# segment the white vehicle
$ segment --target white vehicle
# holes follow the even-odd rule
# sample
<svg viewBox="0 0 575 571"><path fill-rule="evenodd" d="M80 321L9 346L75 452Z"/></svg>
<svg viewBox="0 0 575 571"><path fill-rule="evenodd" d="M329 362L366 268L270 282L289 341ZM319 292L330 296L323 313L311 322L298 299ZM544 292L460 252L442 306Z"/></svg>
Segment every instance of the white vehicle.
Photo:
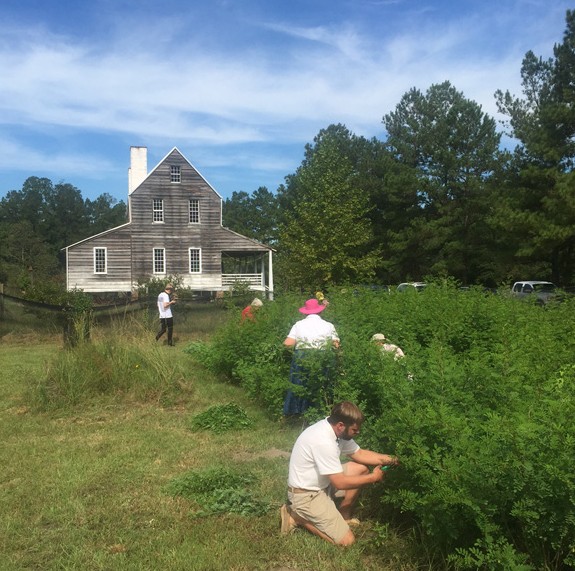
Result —
<svg viewBox="0 0 575 571"><path fill-rule="evenodd" d="M531 281L520 281L513 284L511 292L513 296L521 298L533 295L536 297L537 303L544 304L556 294L557 287L554 283L547 281L541 281L533 280Z"/></svg>
<svg viewBox="0 0 575 571"><path fill-rule="evenodd" d="M420 282L405 282L407 283L402 283L397 286L397 290L398 292L402 292L407 291L411 289L414 289L419 292L423 290L427 285L426 283Z"/></svg>

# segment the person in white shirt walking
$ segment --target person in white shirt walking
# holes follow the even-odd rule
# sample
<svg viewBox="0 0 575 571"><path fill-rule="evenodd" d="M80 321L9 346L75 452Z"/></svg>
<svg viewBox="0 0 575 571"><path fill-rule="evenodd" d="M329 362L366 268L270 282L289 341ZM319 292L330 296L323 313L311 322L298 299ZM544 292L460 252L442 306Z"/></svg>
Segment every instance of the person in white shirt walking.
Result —
<svg viewBox="0 0 575 571"><path fill-rule="evenodd" d="M156 336L156 341L158 341L163 334L167 331L167 341L169 346L173 346L173 326L174 324L171 306L176 303L176 299L171 299L170 296L172 295L174 288L172 284L168 283L165 287L164 291L159 294L158 297L157 302L161 327Z"/></svg>
<svg viewBox="0 0 575 571"><path fill-rule="evenodd" d="M347 400L333 406L330 416L312 425L302 432L295 442L290 459L289 468L287 502L280 509L282 535L300 526L331 543L347 547L355 542L355 537L350 527L360 523L353 517L353 509L362 487L382 481L384 477L383 467L399 465L398 457L362 449L353 439L360 431L364 419L363 412L355 405ZM343 453L352 459L342 465L340 458ZM334 498L344 493L338 508Z"/></svg>

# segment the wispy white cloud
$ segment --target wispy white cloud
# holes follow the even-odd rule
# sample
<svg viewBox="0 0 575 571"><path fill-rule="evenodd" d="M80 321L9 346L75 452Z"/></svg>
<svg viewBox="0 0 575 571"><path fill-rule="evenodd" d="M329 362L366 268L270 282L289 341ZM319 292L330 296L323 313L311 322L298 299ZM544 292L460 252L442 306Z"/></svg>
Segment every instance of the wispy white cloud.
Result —
<svg viewBox="0 0 575 571"><path fill-rule="evenodd" d="M519 69L526 49L551 51L552 42L561 40L566 0L547 8L537 0L516 0L504 4L488 1L460 13L449 3L402 2L398 0L368 0L347 5L354 17L315 18L306 23L284 11L272 18L269 13L233 15L234 3L218 2L217 6L237 19L225 24L195 10L182 3L181 13L146 17L146 13L104 13L97 36L79 34L73 25L66 31L47 21L3 25L0 17L0 122L7 132L0 146L0 169L28 168L33 162L43 168L73 168L87 176L110 169L116 162L103 153L87 158L53 148L43 150L24 133L63 130L76 136L116 137L139 144L186 145L197 150L206 166L233 166L234 161L249 165L254 173L277 172L301 159L303 147L320 129L334 122L344 123L354 132L368 136L382 135L381 117L395 108L404 93L414 86L425 90L432 84L447 80L493 115L497 113L493 93L498 88L520 94ZM285 156L286 145L300 144L298 155ZM374 11L361 15L364 7ZM246 144L245 153L237 149Z"/></svg>
<svg viewBox="0 0 575 571"><path fill-rule="evenodd" d="M334 49L336 57L339 55L352 60L357 60L366 56L365 43L361 33L352 26L347 24L339 25L335 27L321 26L307 27L297 26L293 26L283 23L263 23L261 26L274 31L294 38L306 40ZM302 46L302 50L306 50L306 46Z"/></svg>
<svg viewBox="0 0 575 571"><path fill-rule="evenodd" d="M7 70L5 77L7 88L0 91L0 121L18 120L30 125L36 122L158 136L186 132L209 144L261 140L265 138L265 125L276 125L293 119L318 121L339 114L343 120L352 120L362 127L372 120L376 105L380 114L399 101L399 90L407 90L416 80L419 85L449 78L454 69L447 55L460 41L459 32L436 37L397 36L383 45L377 54L355 47L354 59L361 61L352 66L344 50L308 54L304 62L300 53L295 53L282 69L270 70L267 61L222 59L210 54L177 54L167 61L150 52L124 58L114 50L95 57L82 46L47 41L22 47L17 55L5 51L0 54L0 68ZM494 67L517 65L517 61L488 62L489 70L473 67L475 84L483 85L492 77ZM338 34L320 34L325 44ZM19 65L9 66L16 56Z"/></svg>
<svg viewBox="0 0 575 571"><path fill-rule="evenodd" d="M114 163L96 154L92 154L64 151L47 153L41 148L37 148L30 144L22 144L10 138L1 138L0 143L0 172L4 169L27 170L31 176L38 172L54 175L66 176L81 172L93 178L104 178L114 171L116 167ZM32 167L35 172L29 172Z"/></svg>

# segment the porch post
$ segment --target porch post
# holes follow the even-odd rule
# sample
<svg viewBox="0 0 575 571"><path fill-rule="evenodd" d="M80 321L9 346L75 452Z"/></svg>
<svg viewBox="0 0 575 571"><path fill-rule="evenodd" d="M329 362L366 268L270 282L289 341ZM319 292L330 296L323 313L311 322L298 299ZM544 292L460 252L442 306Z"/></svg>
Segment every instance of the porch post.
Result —
<svg viewBox="0 0 575 571"><path fill-rule="evenodd" d="M272 254L272 250L270 249L268 253L269 268L268 275L268 298L269 300L273 300L274 296L273 279L273 267Z"/></svg>

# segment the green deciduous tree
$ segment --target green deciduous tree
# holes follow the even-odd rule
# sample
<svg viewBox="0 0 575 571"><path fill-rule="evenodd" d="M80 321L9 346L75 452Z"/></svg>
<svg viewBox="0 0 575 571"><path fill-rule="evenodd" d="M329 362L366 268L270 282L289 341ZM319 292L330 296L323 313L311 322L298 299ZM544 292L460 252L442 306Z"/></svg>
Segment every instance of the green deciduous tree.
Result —
<svg viewBox="0 0 575 571"><path fill-rule="evenodd" d="M44 222L46 238L58 251L66 246L84 238L90 235L86 206L79 189L68 183L59 183L54 186L54 191L47 196L46 205L46 214Z"/></svg>
<svg viewBox="0 0 575 571"><path fill-rule="evenodd" d="M87 216L90 227L90 236L118 226L127 222L127 211L126 204L122 201L118 201L108 193L103 193L94 200L86 199L85 204Z"/></svg>
<svg viewBox="0 0 575 571"><path fill-rule="evenodd" d="M55 254L66 245L90 235L84 201L79 190L71 184L65 183L59 183L55 185L47 178L29 177L24 183L20 191L10 191L0 202L0 222L10 223L27 221L31 226L32 231L52 248Z"/></svg>
<svg viewBox="0 0 575 571"><path fill-rule="evenodd" d="M278 202L276 196L265 187L260 187L251 195L243 191L233 193L231 198L226 199L223 206L223 225L245 236L255 239L262 243L272 245L277 242Z"/></svg>
<svg viewBox="0 0 575 571"><path fill-rule="evenodd" d="M18 222L6 223L0 223L0 267L1 279L23 290L36 283L47 279L51 279L58 274L60 268L57 257L54 253L53 248L34 231L31 223L27 219Z"/></svg>
<svg viewBox="0 0 575 571"><path fill-rule="evenodd" d="M314 145L307 145L304 161L295 174L287 177L287 186L280 188L279 196L282 213L280 236L281 249L279 266L292 286L310 289L336 284L355 283L372 279L379 261L379 252L374 243L371 222L368 215L372 207L368 193L359 185L358 166L354 158L354 147L366 140L352 135L343 125L333 125L321 131L314 139Z"/></svg>
<svg viewBox="0 0 575 571"><path fill-rule="evenodd" d="M26 221L30 223L33 232L40 233L44 231L47 214L47 200L54 190L52 182L48 178L30 177L24 182L21 190L10 190L0 202L0 222L10 223Z"/></svg>

